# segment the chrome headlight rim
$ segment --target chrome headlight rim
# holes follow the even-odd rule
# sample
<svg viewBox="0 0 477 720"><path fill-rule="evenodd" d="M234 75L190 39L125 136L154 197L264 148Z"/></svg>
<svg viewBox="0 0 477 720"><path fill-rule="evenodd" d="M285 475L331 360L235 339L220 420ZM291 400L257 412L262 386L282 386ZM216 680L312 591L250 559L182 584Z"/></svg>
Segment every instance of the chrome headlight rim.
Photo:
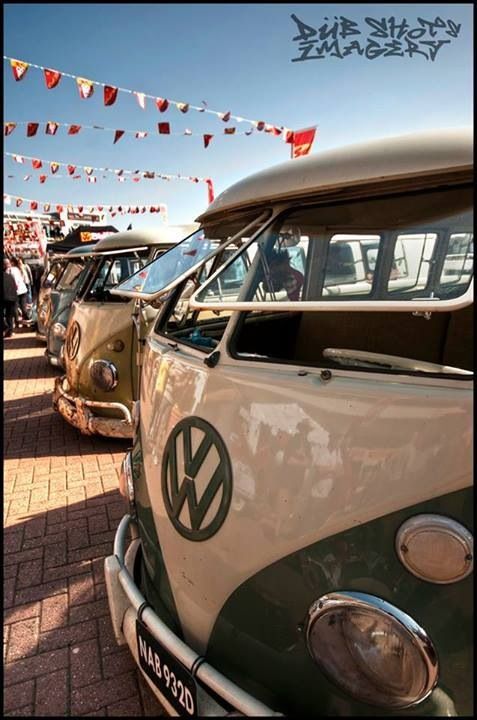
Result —
<svg viewBox="0 0 477 720"><path fill-rule="evenodd" d="M439 674L439 665L436 651L432 642L425 630L411 617L392 604L376 596L365 593L344 590L325 594L312 604L308 612L306 624L306 642L309 653L325 676L334 684L351 697L368 705L373 705L390 710L399 710L417 706L427 699L437 685ZM384 619L391 619L408 638L418 653L427 674L427 680L422 690L414 700L402 703L378 701L372 701L349 688L328 670L314 648L311 636L317 621L331 612L351 611L367 612Z"/></svg>
<svg viewBox="0 0 477 720"><path fill-rule="evenodd" d="M66 326L59 322L57 322L52 325L52 334L56 337L62 339L60 340L64 340L66 336Z"/></svg>
<svg viewBox="0 0 477 720"><path fill-rule="evenodd" d="M99 389L105 392L111 392L117 387L119 380L119 376L117 368L111 361L100 359L92 362L89 369L91 380ZM100 384L100 377L95 376L95 369L102 370L106 369L111 372L112 381L108 385L108 388Z"/></svg>

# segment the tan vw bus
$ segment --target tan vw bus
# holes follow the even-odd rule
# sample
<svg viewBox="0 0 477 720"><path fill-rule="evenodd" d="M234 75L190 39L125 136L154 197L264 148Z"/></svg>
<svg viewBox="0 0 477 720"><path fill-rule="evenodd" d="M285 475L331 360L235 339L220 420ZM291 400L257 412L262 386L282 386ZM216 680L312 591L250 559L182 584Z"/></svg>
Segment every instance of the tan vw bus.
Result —
<svg viewBox="0 0 477 720"><path fill-rule="evenodd" d="M137 394L138 379L136 357L141 335L157 312L153 307L141 314L141 322L134 313L135 302L112 294L111 289L151 260L169 249L197 228L197 224L160 227L155 230L133 230L112 234L96 243L87 267L88 279L83 284L69 314L63 357L65 375L56 379L52 405L67 421L85 434L97 434L114 437L132 437L133 423L131 414Z"/></svg>
<svg viewBox="0 0 477 720"><path fill-rule="evenodd" d="M473 167L472 134L464 129L383 139L291 161L244 179L219 196L200 218L202 237L235 244L236 249L220 268L193 266L175 282L161 269L167 254L152 263L143 284L136 275L114 291L164 302L146 337L133 448L124 460L120 485L128 505L105 565L109 604L118 643L127 643L149 684L170 713L178 715L406 716L472 715L473 577L472 429Z"/></svg>

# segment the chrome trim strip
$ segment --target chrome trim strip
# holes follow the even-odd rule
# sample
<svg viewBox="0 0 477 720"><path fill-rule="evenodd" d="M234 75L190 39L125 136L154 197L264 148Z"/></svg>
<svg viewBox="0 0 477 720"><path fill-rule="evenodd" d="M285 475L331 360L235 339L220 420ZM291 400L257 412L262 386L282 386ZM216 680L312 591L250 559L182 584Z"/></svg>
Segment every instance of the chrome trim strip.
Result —
<svg viewBox="0 0 477 720"><path fill-rule="evenodd" d="M121 403L115 402L107 402L86 400L80 396L73 396L67 392L61 387L61 395L72 403L76 405L77 401L89 407L99 407L115 409L119 410L124 416L128 424L132 424L131 414L128 408Z"/></svg>
<svg viewBox="0 0 477 720"><path fill-rule="evenodd" d="M427 670L428 680L425 688L418 699L404 706L390 706L390 709L397 710L414 707L423 702L431 693L438 682L439 666L438 658L432 642L424 629L411 617L395 606L378 597L365 593L350 591L340 591L324 595L312 604L308 612L306 635L306 641L311 655L314 659L314 655L310 647L310 635L314 624L319 617L331 611L349 608L372 610L378 614L390 616L400 624L411 637L419 651Z"/></svg>
<svg viewBox="0 0 477 720"><path fill-rule="evenodd" d="M194 672L197 678L235 708L246 715L253 716L281 716L282 714L273 711L264 704L236 685L205 661ZM146 607L142 612L142 618L152 634L180 662L190 671L199 656L195 651L178 638L156 614L151 607ZM125 565L125 547L128 528L132 520L131 515L125 515L120 522L114 540L114 553L121 567L119 574L119 581L131 604L136 613L146 601L134 582Z"/></svg>

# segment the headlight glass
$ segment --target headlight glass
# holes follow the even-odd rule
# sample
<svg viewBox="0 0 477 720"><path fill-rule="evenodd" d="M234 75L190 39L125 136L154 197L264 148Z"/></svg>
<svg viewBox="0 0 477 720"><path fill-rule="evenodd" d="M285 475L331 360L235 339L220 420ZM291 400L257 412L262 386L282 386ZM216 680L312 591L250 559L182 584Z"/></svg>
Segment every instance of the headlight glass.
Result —
<svg viewBox="0 0 477 720"><path fill-rule="evenodd" d="M307 644L311 655L326 675L350 695L368 704L391 708L405 708L423 701L430 693L437 682L438 674L437 656L430 640L424 630L407 615L392 605L376 597L362 593L343 592L325 595L310 607L307 628Z"/></svg>
<svg viewBox="0 0 477 720"><path fill-rule="evenodd" d="M97 387L104 391L111 391L118 385L118 372L116 366L111 362L103 360L96 360L90 367L90 377Z"/></svg>
<svg viewBox="0 0 477 720"><path fill-rule="evenodd" d="M61 323L55 323L52 328L53 335L62 339L64 339L66 335L66 327Z"/></svg>

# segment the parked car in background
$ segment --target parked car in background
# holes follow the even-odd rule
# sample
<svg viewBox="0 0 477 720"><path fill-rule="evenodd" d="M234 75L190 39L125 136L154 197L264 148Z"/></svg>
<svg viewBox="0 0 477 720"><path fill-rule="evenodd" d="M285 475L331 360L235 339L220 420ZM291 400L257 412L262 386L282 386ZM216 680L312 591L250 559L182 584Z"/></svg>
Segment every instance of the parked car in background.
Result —
<svg viewBox="0 0 477 720"><path fill-rule="evenodd" d="M34 310L37 320L36 338L46 342L46 329L49 318L49 299L52 289L64 268L65 262L64 256L59 256L50 261L41 278L38 296L35 303Z"/></svg>
<svg viewBox="0 0 477 720"><path fill-rule="evenodd" d="M144 676L169 713L183 716L242 715L446 716L472 714L473 602L472 421L473 401L472 307L473 273L466 239L472 237L473 159L471 131L438 131L372 142L296 159L247 178L220 195L199 219L202 248L186 272L172 276L166 254L114 290L114 294L161 305L138 359L141 373L133 446L124 461L119 486L129 509L117 528L113 554L104 561L108 599L117 642L127 643ZM224 263L212 260L234 245L236 249ZM187 243L169 252L183 258L190 251ZM206 240L218 242L211 255ZM199 269L212 262L211 274Z"/></svg>
<svg viewBox="0 0 477 720"><path fill-rule="evenodd" d="M159 254L164 252L194 229L197 225L163 226L153 231L128 231L116 233L96 243L86 267L87 277L72 306L65 335L64 376L56 378L52 404L67 421L85 434L97 434L114 437L132 437L132 403L137 396L137 377L136 356L138 349L138 337L133 314L134 302L111 295L112 288ZM143 323L148 324L158 311L151 308Z"/></svg>
<svg viewBox="0 0 477 720"><path fill-rule="evenodd" d="M54 366L64 367L63 361L64 357L64 344L68 319L73 306L73 301L87 281L91 268L91 253L96 244L92 244L70 250L64 257L61 263L62 269L49 294L45 311L47 347L45 351L45 356L50 364Z"/></svg>

